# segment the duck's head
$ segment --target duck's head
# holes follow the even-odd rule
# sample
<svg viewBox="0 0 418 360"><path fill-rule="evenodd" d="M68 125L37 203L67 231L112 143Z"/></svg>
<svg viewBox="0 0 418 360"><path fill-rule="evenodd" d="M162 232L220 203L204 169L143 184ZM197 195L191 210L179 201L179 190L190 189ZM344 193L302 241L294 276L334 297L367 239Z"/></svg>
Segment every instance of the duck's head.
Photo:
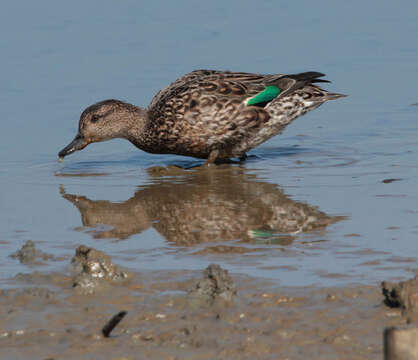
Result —
<svg viewBox="0 0 418 360"><path fill-rule="evenodd" d="M59 152L59 160L61 160L66 156L76 151L84 149L89 143L98 142L109 140L115 138L128 138L130 131L134 125L137 119L143 117L143 110L133 105L117 100L105 100L92 105L86 108L81 114L79 122L78 132L72 142Z"/></svg>

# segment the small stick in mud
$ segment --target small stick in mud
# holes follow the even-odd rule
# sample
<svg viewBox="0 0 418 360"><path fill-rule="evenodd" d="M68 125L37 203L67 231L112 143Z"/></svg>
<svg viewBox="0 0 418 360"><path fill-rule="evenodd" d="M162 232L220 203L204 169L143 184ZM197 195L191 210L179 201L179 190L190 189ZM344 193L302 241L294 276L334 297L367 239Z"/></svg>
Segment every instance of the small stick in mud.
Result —
<svg viewBox="0 0 418 360"><path fill-rule="evenodd" d="M387 179L382 180L382 183L386 183L385 184L394 182L403 180L399 178L389 178Z"/></svg>
<svg viewBox="0 0 418 360"><path fill-rule="evenodd" d="M103 328L102 331L103 336L105 337L109 337L112 331L119 323L125 316L127 313L127 311L122 311L112 317L106 324Z"/></svg>

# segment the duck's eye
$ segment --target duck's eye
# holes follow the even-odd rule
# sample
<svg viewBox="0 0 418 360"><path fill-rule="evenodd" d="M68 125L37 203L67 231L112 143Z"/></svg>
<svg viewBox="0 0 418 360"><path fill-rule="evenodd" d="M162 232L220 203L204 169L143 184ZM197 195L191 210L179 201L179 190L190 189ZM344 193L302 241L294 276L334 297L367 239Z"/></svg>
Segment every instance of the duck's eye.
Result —
<svg viewBox="0 0 418 360"><path fill-rule="evenodd" d="M97 114L93 114L91 117L91 122L93 123L97 122L100 118Z"/></svg>

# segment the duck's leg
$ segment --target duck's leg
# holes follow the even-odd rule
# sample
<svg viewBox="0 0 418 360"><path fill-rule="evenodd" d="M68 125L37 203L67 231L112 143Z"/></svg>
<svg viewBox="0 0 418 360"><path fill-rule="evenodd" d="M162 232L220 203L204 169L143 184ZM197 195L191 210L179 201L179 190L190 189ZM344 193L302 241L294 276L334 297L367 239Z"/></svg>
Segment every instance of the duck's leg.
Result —
<svg viewBox="0 0 418 360"><path fill-rule="evenodd" d="M244 154L239 157L239 161L242 162L246 160L247 158L247 156L245 152Z"/></svg>
<svg viewBox="0 0 418 360"><path fill-rule="evenodd" d="M206 161L203 165L208 166L214 163L216 160L219 154L219 150L213 150L209 155L208 159Z"/></svg>

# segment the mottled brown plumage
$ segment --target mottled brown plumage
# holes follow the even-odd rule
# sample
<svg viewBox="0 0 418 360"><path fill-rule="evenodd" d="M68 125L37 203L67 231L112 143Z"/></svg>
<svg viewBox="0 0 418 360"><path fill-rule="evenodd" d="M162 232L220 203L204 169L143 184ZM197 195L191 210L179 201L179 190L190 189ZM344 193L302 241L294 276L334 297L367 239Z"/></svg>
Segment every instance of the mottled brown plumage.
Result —
<svg viewBox="0 0 418 360"><path fill-rule="evenodd" d="M125 138L142 150L152 153L168 153L208 159L208 162L235 157L244 158L246 152L282 131L294 119L319 106L327 100L336 99L345 95L326 92L314 83L329 81L319 79L323 74L315 72L309 72L292 75L266 75L208 70L196 70L180 78L159 92L152 100L146 110L118 100L105 100L89 107L81 114L78 133L75 139L59 153L60 158L83 148L92 142L104 141L114 138ZM273 89L273 96L267 91Z"/></svg>

